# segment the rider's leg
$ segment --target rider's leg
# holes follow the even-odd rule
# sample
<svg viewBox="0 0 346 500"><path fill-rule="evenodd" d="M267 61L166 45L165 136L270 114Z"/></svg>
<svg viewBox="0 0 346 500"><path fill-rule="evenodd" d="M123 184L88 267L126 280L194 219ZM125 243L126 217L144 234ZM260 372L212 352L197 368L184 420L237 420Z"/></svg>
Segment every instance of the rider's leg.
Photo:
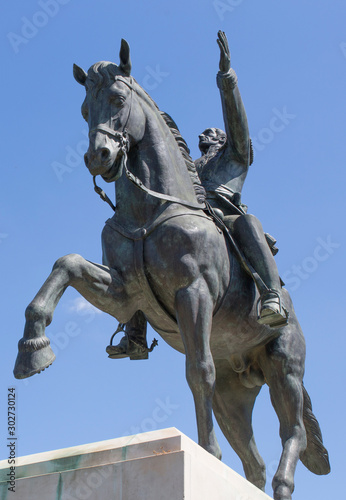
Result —
<svg viewBox="0 0 346 500"><path fill-rule="evenodd" d="M132 359L148 359L147 332L147 322L145 316L141 311L137 311L130 321L126 323L125 329L126 335L121 340L119 344L115 346L112 345L108 346L106 350L110 358L115 359L129 357Z"/></svg>
<svg viewBox="0 0 346 500"><path fill-rule="evenodd" d="M238 217L233 224L233 228L232 232L236 241L239 245L246 258L262 279L269 291L264 292L260 289L261 297L261 308L259 322L273 326L286 323L287 321L285 313L281 305L281 284L279 275L275 260L266 240L262 226L259 220L254 215L246 214Z"/></svg>

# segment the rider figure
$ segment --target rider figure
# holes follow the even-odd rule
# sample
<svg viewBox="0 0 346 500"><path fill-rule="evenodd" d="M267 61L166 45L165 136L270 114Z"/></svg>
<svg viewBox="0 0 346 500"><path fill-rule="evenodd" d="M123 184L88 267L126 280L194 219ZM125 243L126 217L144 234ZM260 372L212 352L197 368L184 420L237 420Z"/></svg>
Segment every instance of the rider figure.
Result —
<svg viewBox="0 0 346 500"><path fill-rule="evenodd" d="M219 31L217 40L220 50L219 71L217 75L217 85L220 91L226 133L216 128L208 128L199 137L199 148L203 156L194 162L202 184L206 191L207 200L216 214L224 223L230 232L235 246L247 264L247 269L253 277L260 294L260 307L258 322L273 327L281 326L287 323L287 314L281 303L281 282L273 255L277 251L273 245L274 240L264 234L260 221L254 216L246 213L247 207L241 203L241 192L253 155L246 114L237 84L237 76L230 64L230 53L225 33ZM125 327L126 334L117 346L108 346L107 351L110 356L115 358L129 356L135 359L147 358L146 323L143 313L139 310Z"/></svg>

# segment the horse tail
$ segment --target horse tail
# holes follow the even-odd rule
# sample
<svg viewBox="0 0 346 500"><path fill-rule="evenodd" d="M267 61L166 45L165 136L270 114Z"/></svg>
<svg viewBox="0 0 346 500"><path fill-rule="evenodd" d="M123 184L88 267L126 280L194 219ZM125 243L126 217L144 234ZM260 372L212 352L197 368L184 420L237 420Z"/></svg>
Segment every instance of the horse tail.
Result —
<svg viewBox="0 0 346 500"><path fill-rule="evenodd" d="M305 466L312 472L318 475L326 475L331 471L330 466L328 452L324 446L320 427L318 422L312 411L312 407L311 400L303 384L302 386L304 399L303 414L303 419L306 431L307 439L307 448L300 454L300 459Z"/></svg>

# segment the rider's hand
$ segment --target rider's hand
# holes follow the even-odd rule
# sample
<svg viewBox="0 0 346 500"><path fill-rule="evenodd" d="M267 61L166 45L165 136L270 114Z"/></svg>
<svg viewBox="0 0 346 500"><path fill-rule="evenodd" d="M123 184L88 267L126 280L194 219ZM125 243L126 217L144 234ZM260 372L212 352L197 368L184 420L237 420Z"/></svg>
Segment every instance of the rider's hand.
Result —
<svg viewBox="0 0 346 500"><path fill-rule="evenodd" d="M219 46L220 50L220 55L219 68L221 72L226 73L228 72L231 66L230 61L230 52L228 44L227 38L224 32L220 30L218 33L218 37L217 42Z"/></svg>

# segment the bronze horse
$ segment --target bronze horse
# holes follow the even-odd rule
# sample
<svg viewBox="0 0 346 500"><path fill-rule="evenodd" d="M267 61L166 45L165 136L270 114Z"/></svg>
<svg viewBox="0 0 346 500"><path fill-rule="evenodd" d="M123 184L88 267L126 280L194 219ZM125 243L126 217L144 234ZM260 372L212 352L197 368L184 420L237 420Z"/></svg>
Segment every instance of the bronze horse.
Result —
<svg viewBox="0 0 346 500"><path fill-rule="evenodd" d="M315 474L329 473L328 453L323 445L318 423L312 412L310 399L303 385L305 350L304 338L287 291L282 291L285 304L290 313L287 326L275 329L257 323L258 293L252 280L229 249L223 233L204 210L203 200L199 195L199 181L185 143L171 118L159 110L154 102L132 77L128 43L122 40L119 66L109 62L98 62L87 72L74 65L74 78L87 89L81 111L89 126L89 149L85 156L86 165L93 176L101 175L106 182L116 182L116 208L114 216L107 221L102 234L103 264L95 264L76 254L67 255L56 262L50 275L27 309L24 336L19 342L19 351L14 371L15 376L20 379L39 373L55 360L44 328L51 323L54 310L67 287L72 285L90 303L125 324L136 314L142 315L170 346L186 355L186 377L194 398L197 421L199 444L219 459L221 454L213 427L213 412L225 436L242 461L247 479L264 491L266 476L264 463L256 447L252 427L252 412L255 400L263 384L268 383L273 405L279 418L283 452L273 482L274 500L290 500L294 485L294 472L299 459Z"/></svg>

